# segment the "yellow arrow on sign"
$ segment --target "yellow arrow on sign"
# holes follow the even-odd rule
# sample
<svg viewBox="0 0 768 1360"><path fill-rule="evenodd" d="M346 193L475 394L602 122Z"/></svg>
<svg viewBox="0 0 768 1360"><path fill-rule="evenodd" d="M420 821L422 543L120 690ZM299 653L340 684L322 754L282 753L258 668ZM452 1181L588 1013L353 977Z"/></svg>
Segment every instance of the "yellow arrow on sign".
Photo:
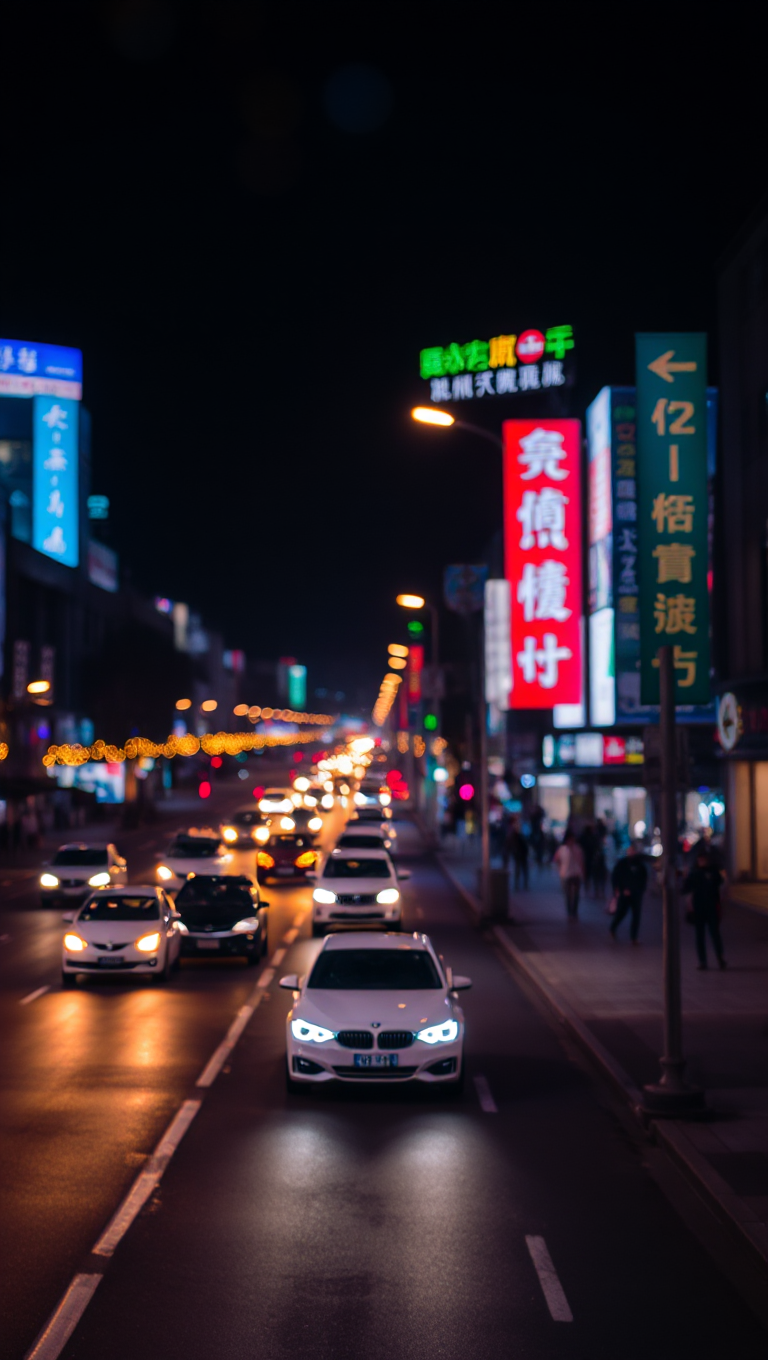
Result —
<svg viewBox="0 0 768 1360"><path fill-rule="evenodd" d="M675 351L670 350L660 356L648 365L649 370L671 384L674 380L672 374L676 372L694 372L697 367L696 361L680 362L672 362Z"/></svg>

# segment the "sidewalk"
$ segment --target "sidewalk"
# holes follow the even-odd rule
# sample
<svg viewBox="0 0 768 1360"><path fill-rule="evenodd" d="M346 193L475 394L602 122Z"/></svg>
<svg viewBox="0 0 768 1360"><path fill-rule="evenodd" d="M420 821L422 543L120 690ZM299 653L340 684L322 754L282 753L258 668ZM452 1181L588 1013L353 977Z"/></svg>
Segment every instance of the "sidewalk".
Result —
<svg viewBox="0 0 768 1360"><path fill-rule="evenodd" d="M704 1121L653 1120L654 1131L720 1217L746 1239L768 1267L768 919L757 900L751 909L734 900L725 909L722 929L728 970L721 974L710 954L710 971L697 972L692 928L682 924L683 1037L688 1079L705 1089L709 1114ZM605 904L583 897L577 922L568 922L558 881L553 870L532 868L531 889L510 894L510 923L496 925L495 934L517 967L524 972L635 1109L639 1105L643 1084L658 1081L662 1036L662 928L660 895L646 894L639 947L630 946L627 919L620 928L619 942L610 940ZM440 863L479 917L476 862L446 852L438 856Z"/></svg>

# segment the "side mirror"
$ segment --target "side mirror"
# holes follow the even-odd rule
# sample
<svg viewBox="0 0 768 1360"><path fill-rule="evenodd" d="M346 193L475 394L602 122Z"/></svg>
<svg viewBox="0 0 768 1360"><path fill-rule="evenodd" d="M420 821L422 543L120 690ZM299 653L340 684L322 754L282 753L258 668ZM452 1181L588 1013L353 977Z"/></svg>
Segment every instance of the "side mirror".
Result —
<svg viewBox="0 0 768 1360"><path fill-rule="evenodd" d="M258 903L258 907L261 908L268 909L270 906L270 902L263 899L259 899Z"/></svg>
<svg viewBox="0 0 768 1360"><path fill-rule="evenodd" d="M397 879L402 881L410 879L412 875L410 870L406 869L397 871Z"/></svg>
<svg viewBox="0 0 768 1360"><path fill-rule="evenodd" d="M457 992L471 989L472 985L472 980L465 976L457 976L453 975L451 981L451 990Z"/></svg>
<svg viewBox="0 0 768 1360"><path fill-rule="evenodd" d="M298 975L294 974L283 976L279 981L279 987L285 989L294 991L299 990L299 980Z"/></svg>
<svg viewBox="0 0 768 1360"><path fill-rule="evenodd" d="M70 912L62 915L62 923L68 924L73 923L75 918L74 913Z"/></svg>

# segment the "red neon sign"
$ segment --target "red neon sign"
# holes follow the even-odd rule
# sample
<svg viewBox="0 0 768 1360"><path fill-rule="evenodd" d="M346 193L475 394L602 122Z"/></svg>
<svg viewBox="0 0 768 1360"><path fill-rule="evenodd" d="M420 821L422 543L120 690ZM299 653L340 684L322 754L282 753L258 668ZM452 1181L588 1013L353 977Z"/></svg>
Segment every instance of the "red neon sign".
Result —
<svg viewBox="0 0 768 1360"><path fill-rule="evenodd" d="M509 703L512 709L550 709L556 704L580 703L582 699L581 617L583 607L581 557L581 456L580 421L570 419L556 420L512 420L504 422L504 500L506 577L510 581L513 686Z"/></svg>

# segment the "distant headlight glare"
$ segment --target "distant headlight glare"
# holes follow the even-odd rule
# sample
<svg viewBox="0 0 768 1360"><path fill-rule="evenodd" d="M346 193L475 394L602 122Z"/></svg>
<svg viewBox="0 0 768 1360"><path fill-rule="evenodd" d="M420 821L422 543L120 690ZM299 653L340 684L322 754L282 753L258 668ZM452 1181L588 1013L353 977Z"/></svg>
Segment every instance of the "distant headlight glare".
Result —
<svg viewBox="0 0 768 1360"><path fill-rule="evenodd" d="M324 1043L336 1037L333 1032L323 1027L315 1025L309 1022L294 1019L291 1023L292 1036L298 1041L307 1042Z"/></svg>
<svg viewBox="0 0 768 1360"><path fill-rule="evenodd" d="M138 951L144 953L153 953L159 948L160 942L160 936L159 932L154 932L142 937L135 941L135 946Z"/></svg>
<svg viewBox="0 0 768 1360"><path fill-rule="evenodd" d="M454 1042L458 1035L458 1021L451 1019L440 1025L429 1027L417 1032L416 1038L429 1044L446 1043Z"/></svg>
<svg viewBox="0 0 768 1360"><path fill-rule="evenodd" d="M392 888L379 892L376 899L378 903L385 904L394 904L399 900L400 896L399 890Z"/></svg>
<svg viewBox="0 0 768 1360"><path fill-rule="evenodd" d="M43 873L40 878L40 885L45 888L55 888L59 886L59 880L55 875L47 873Z"/></svg>
<svg viewBox="0 0 768 1360"><path fill-rule="evenodd" d="M75 953L84 951L87 947L87 942L75 933L67 933L64 937L64 948L69 952Z"/></svg>
<svg viewBox="0 0 768 1360"><path fill-rule="evenodd" d="M173 873L171 869L162 864L157 867L157 877L163 881L167 881L173 878Z"/></svg>
<svg viewBox="0 0 768 1360"><path fill-rule="evenodd" d="M88 880L89 886L94 887L100 887L109 885L110 881L110 875L106 872L101 872L94 875Z"/></svg>
<svg viewBox="0 0 768 1360"><path fill-rule="evenodd" d="M270 832L268 826L257 826L252 833L253 839L257 841L258 843L263 844L269 839Z"/></svg>
<svg viewBox="0 0 768 1360"><path fill-rule="evenodd" d="M315 832L322 830L323 825L322 818L317 816L310 819L307 824L310 831Z"/></svg>
<svg viewBox="0 0 768 1360"><path fill-rule="evenodd" d="M233 827L224 827L222 830L222 837L224 841L230 844L236 842L238 838L238 831Z"/></svg>
<svg viewBox="0 0 768 1360"><path fill-rule="evenodd" d="M328 890L321 888L316 888L313 893L313 900L320 904L329 905L336 902L336 895Z"/></svg>

